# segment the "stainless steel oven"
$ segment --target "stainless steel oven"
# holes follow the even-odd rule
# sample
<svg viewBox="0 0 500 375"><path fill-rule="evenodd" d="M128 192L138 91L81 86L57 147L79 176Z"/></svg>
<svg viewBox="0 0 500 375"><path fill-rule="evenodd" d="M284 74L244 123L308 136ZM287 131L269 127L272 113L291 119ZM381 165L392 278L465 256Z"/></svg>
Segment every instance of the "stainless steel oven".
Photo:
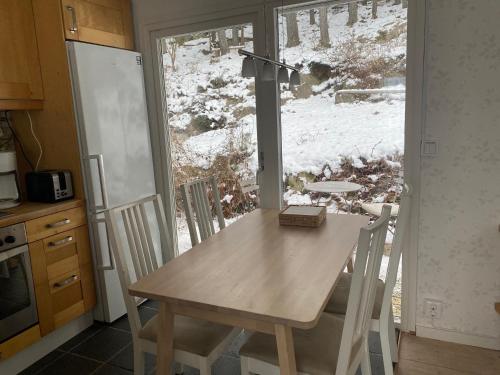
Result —
<svg viewBox="0 0 500 375"><path fill-rule="evenodd" d="M37 312L30 258L27 242L25 227L23 223L1 228L0 229L0 343L32 326L38 322Z"/></svg>

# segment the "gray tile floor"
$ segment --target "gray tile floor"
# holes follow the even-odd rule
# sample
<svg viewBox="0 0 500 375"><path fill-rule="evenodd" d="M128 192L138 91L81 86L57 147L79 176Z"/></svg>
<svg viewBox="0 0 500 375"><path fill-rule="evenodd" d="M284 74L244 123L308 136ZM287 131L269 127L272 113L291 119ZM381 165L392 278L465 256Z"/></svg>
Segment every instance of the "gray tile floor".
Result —
<svg viewBox="0 0 500 375"><path fill-rule="evenodd" d="M133 373L133 360L130 327L126 316L111 325L96 323L83 332L59 347L21 373L23 375L125 375ZM245 341L248 334L244 333L237 338L223 355L214 364L212 371L213 375L240 375L240 366L238 352L241 346ZM378 335L374 334L370 338L370 346L372 369L373 375L380 375L384 374L382 362L380 344ZM146 321L157 313L157 305L152 302L147 302L139 309L141 320ZM146 374L155 374L155 355L146 355ZM198 375L200 371L190 368L185 368L184 375Z"/></svg>

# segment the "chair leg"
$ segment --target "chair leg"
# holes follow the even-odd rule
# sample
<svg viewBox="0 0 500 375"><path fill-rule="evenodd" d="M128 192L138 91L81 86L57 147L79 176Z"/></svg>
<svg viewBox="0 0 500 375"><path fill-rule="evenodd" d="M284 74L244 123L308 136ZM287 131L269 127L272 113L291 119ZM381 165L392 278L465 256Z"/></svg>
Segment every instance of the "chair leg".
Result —
<svg viewBox="0 0 500 375"><path fill-rule="evenodd" d="M368 346L368 340L365 340L365 342L363 345L363 351L361 363L361 371L362 375L371 375L371 371L370 354Z"/></svg>
<svg viewBox="0 0 500 375"><path fill-rule="evenodd" d="M145 361L145 356L144 352L140 349L139 345L133 345L134 357L134 375L144 375Z"/></svg>
<svg viewBox="0 0 500 375"><path fill-rule="evenodd" d="M388 334L390 350L391 355L391 359L393 363L397 363L398 361L398 351L396 333L394 322L394 318L393 313L391 308L389 316L389 322L388 326L389 330Z"/></svg>
<svg viewBox="0 0 500 375"><path fill-rule="evenodd" d="M240 358L241 366L241 375L251 375L250 370L249 372L248 360L246 357L242 357Z"/></svg>

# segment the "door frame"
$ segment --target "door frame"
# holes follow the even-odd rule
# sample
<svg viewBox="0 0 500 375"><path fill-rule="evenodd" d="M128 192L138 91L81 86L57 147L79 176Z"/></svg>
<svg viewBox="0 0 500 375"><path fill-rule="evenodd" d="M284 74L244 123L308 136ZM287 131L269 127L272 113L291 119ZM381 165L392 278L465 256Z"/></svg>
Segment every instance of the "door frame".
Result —
<svg viewBox="0 0 500 375"><path fill-rule="evenodd" d="M254 50L256 54L265 54L266 45L264 20L266 19L263 8L254 6L195 17L182 18L149 26L144 34L143 46L144 56L144 69L147 82L147 94L149 102L155 104L149 106L153 155L155 162L155 175L158 192L162 194L167 218L167 225L177 248L177 239L174 172L173 174L167 111L160 48L160 39L166 37L192 33L244 24L253 24ZM273 82L262 82L256 78L256 101L257 137L259 164L263 169L260 173L260 180L261 206L265 208L274 207L279 207L275 197L281 197L281 191L276 192L276 185L281 186L274 181L276 166L273 158L266 156L274 152L278 134L277 125L279 112L270 103L278 101L277 85L273 91ZM265 197L274 197L270 199Z"/></svg>
<svg viewBox="0 0 500 375"><path fill-rule="evenodd" d="M141 26L137 33L144 58L144 70L145 74L157 190L163 195L168 225L174 239L176 235L175 210L175 203L172 189L173 179L169 149L164 145L169 145L169 139L165 121L166 115L159 76L158 45L157 41L159 37L210 29L215 27L247 22L252 18L254 25L254 51L260 55L268 52L276 57L276 37L278 32L275 15L281 6L306 5L324 3L324 1L285 0L282 4L280 0L265 0L257 5L245 6L231 5L227 10L214 12L208 9L206 14L180 17ZM408 10L407 59L407 84L405 126L405 181L412 185L412 215L409 227L409 235L405 243L403 259L403 271L402 330L415 332L416 322L419 220L421 155L420 151L425 115L424 76L425 32L427 0L409 0ZM282 196L281 133L280 105L278 85L272 83L263 83L256 80L257 131L259 152L264 152L264 170L261 191L263 207L281 208ZM329 3L345 3L345 0L334 0ZM266 28L269 32L265 36Z"/></svg>

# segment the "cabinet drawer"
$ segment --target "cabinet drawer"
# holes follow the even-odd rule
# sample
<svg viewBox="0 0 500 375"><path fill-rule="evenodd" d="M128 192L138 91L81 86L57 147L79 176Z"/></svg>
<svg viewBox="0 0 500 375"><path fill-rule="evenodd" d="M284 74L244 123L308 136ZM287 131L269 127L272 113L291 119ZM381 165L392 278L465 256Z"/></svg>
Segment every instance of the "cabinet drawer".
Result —
<svg viewBox="0 0 500 375"><path fill-rule="evenodd" d="M77 255L77 245L75 233L75 230L71 230L47 238L43 240L46 262L48 266L63 260L72 256Z"/></svg>
<svg viewBox="0 0 500 375"><path fill-rule="evenodd" d="M84 207L78 207L73 209L60 212L32 220L26 222L26 229L28 240L28 242L33 242L57 234L67 231L70 229L86 224L86 216Z"/></svg>

